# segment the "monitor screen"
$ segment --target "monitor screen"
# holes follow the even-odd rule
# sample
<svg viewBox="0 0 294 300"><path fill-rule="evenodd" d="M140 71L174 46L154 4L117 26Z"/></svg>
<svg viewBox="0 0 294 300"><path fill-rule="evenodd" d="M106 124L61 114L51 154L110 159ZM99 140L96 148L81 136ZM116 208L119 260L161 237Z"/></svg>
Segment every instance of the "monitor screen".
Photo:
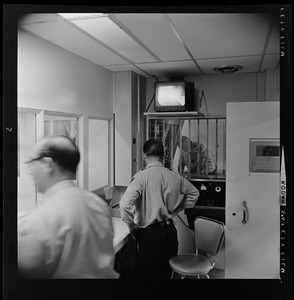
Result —
<svg viewBox="0 0 294 300"><path fill-rule="evenodd" d="M155 82L155 95L154 108L156 112L175 112L194 111L194 83L187 82L183 80L173 81Z"/></svg>
<svg viewBox="0 0 294 300"><path fill-rule="evenodd" d="M172 85L164 85L158 86L157 91L156 90L157 94L156 100L157 98L157 104L163 106L184 106L185 104L185 89L184 85L176 85L170 84Z"/></svg>

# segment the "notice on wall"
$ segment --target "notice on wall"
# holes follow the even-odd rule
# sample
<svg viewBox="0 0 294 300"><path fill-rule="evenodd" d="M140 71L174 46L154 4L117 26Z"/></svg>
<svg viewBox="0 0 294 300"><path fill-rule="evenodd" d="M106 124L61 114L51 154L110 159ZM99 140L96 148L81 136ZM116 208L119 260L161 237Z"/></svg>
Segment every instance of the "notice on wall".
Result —
<svg viewBox="0 0 294 300"><path fill-rule="evenodd" d="M249 171L250 169L250 174L263 173L280 173L280 143L279 139L250 139L250 166Z"/></svg>

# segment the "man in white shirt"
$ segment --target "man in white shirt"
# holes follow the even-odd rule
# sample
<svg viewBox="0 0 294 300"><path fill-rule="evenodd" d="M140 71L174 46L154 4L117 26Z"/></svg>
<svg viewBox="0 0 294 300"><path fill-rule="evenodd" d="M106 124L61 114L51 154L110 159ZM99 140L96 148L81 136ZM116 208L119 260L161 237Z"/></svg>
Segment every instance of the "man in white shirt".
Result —
<svg viewBox="0 0 294 300"><path fill-rule="evenodd" d="M18 265L20 278L44 278L48 279L61 278L117 278L118 274L114 270L114 260L115 256L113 244L114 232L110 212L105 202L96 195L78 187L73 182L76 178L76 171L80 158L79 150L71 140L64 136L51 136L43 139L34 146L29 166L39 191L44 194L42 205L27 215L19 219L18 226Z"/></svg>
<svg viewBox="0 0 294 300"><path fill-rule="evenodd" d="M164 167L163 163L164 149L162 142L154 139L150 139L144 143L143 150L143 157L146 163L146 168L135 174L125 193L120 201L120 207L122 219L128 225L130 232L136 241L137 247L135 266L135 278L157 278L167 279L171 277L171 270L169 266L169 259L176 255L178 251L178 242L177 231L174 225L173 218L176 214L186 208L190 208L194 206L199 196L199 191L189 181L179 174Z"/></svg>

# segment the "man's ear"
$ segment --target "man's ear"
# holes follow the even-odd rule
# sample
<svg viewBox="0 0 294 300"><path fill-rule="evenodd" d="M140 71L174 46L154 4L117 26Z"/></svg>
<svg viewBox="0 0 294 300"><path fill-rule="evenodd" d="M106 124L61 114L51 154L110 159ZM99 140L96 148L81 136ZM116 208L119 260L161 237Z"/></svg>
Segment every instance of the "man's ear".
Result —
<svg viewBox="0 0 294 300"><path fill-rule="evenodd" d="M54 164L55 164L52 158L50 157L44 157L43 160L45 164L44 163L47 172L50 173L52 173L54 168Z"/></svg>

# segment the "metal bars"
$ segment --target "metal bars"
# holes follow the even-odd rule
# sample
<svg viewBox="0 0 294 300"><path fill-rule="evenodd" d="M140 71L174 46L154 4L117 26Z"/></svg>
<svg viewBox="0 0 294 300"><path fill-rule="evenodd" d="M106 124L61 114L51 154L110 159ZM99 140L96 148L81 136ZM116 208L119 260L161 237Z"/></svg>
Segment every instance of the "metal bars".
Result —
<svg viewBox="0 0 294 300"><path fill-rule="evenodd" d="M208 117L192 116L183 116L169 113L161 114L153 113L155 114L146 114L147 139L154 138L162 140L166 149L165 166L180 173L189 179L225 179L226 151L226 118L223 116L212 116ZM184 150L184 144L182 140L182 136L186 136L189 142ZM186 163L182 164L183 160Z"/></svg>

